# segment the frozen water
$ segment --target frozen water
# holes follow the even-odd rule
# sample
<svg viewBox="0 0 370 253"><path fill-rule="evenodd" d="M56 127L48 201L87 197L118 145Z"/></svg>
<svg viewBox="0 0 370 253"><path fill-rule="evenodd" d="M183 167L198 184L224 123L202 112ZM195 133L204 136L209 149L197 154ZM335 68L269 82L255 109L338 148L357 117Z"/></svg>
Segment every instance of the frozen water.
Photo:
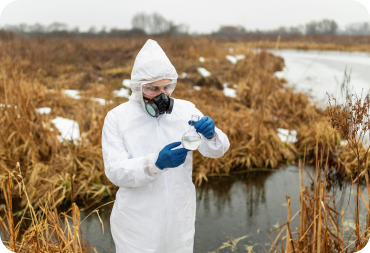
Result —
<svg viewBox="0 0 370 253"><path fill-rule="evenodd" d="M75 99L80 99L79 91L77 90L64 90L63 93Z"/></svg>
<svg viewBox="0 0 370 253"><path fill-rule="evenodd" d="M47 107L42 107L44 108L40 108L36 109L36 112L40 114L48 114L53 110L51 108Z"/></svg>
<svg viewBox="0 0 370 253"><path fill-rule="evenodd" d="M200 62L204 62L205 60L203 57L199 57L199 60Z"/></svg>
<svg viewBox="0 0 370 253"><path fill-rule="evenodd" d="M77 122L73 120L67 119L59 116L52 120L51 121L56 127L61 134L61 136L58 136L59 142L63 141L63 139L68 140L74 140L72 141L80 140L80 135L79 126Z"/></svg>
<svg viewBox="0 0 370 253"><path fill-rule="evenodd" d="M129 98L130 94L129 96L129 90L127 89L122 88L119 90L115 90L114 92L115 96L120 97L124 97Z"/></svg>
<svg viewBox="0 0 370 253"><path fill-rule="evenodd" d="M282 142L287 143L294 143L298 141L297 138L297 132L294 130L288 131L290 130L279 128L276 130L278 131L277 135L280 139Z"/></svg>
<svg viewBox="0 0 370 253"><path fill-rule="evenodd" d="M203 76L203 77L207 77L211 75L211 73L204 68L200 67L198 67L197 71L199 71L197 72Z"/></svg>
<svg viewBox="0 0 370 253"><path fill-rule="evenodd" d="M125 79L122 81L122 85L128 88L130 87L131 80L129 79Z"/></svg>
<svg viewBox="0 0 370 253"><path fill-rule="evenodd" d="M290 85L295 87L297 91L300 91L312 95L313 101L324 107L327 105L328 99L326 92L331 96L336 98L338 103L344 103L344 98L341 92L341 86L344 76L344 72L347 66L347 73L351 72L351 77L350 88L359 95L364 88L364 93L368 93L370 90L370 53L350 52L326 51L309 51L287 50L279 50L276 54L284 58L286 67L280 72L276 72L275 76L280 77L284 77Z"/></svg>

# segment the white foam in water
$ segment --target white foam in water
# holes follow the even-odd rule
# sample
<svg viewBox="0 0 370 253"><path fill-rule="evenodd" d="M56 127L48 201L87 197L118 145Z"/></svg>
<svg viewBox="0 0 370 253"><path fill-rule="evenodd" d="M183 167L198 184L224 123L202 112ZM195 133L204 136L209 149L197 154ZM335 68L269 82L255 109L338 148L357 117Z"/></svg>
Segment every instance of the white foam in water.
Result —
<svg viewBox="0 0 370 253"><path fill-rule="evenodd" d="M203 76L203 77L207 77L211 75L211 73L204 68L200 67L198 67L197 71L199 71L197 72Z"/></svg>
<svg viewBox="0 0 370 253"><path fill-rule="evenodd" d="M68 140L74 140L72 141L80 140L80 137L79 126L77 122L73 120L67 119L59 116L52 120L51 121L56 127L61 134L62 135L57 137L61 143L63 139Z"/></svg>
<svg viewBox="0 0 370 253"><path fill-rule="evenodd" d="M77 90L64 90L63 93L75 99L80 99L79 91Z"/></svg>
<svg viewBox="0 0 370 253"><path fill-rule="evenodd" d="M124 97L129 98L130 94L129 96L129 90L127 89L122 88L119 90L115 90L113 93L116 95L114 96L120 97Z"/></svg>
<svg viewBox="0 0 370 253"><path fill-rule="evenodd" d="M36 109L36 112L40 114L48 114L53 110L51 108L47 107L42 107L44 108L40 108Z"/></svg>

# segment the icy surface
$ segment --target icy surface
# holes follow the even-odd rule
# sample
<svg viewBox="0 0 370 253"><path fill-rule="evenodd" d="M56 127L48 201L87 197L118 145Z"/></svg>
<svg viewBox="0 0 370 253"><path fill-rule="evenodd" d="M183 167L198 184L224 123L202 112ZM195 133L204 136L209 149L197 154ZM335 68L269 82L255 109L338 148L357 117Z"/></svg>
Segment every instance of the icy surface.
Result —
<svg viewBox="0 0 370 253"><path fill-rule="evenodd" d="M284 77L290 85L295 87L297 91L301 91L313 96L313 101L323 107L327 105L328 99L326 92L331 96L336 98L339 103L344 103L344 98L341 92L341 85L346 67L348 74L351 70L351 79L350 88L359 95L364 88L364 93L368 93L370 89L370 53L350 52L326 51L309 51L287 50L280 50L275 54L284 58L286 67L280 72L276 72L274 76Z"/></svg>
<svg viewBox="0 0 370 253"><path fill-rule="evenodd" d="M101 105L105 105L106 104L106 100L101 98L93 98L92 100L99 102ZM108 103L113 103L113 101L108 101Z"/></svg>
<svg viewBox="0 0 370 253"><path fill-rule="evenodd" d="M276 129L278 130L277 136L279 137L282 142L287 143L293 143L297 142L297 132L294 130L288 131L290 130L280 128Z"/></svg>
<svg viewBox="0 0 370 253"><path fill-rule="evenodd" d="M72 141L80 140L80 137L79 126L77 122L73 120L67 119L59 116L52 120L51 121L56 127L61 134L61 136L58 136L59 142L63 141L63 139L68 140L74 140Z"/></svg>
<svg viewBox="0 0 370 253"><path fill-rule="evenodd" d="M211 75L211 73L204 68L200 67L198 67L197 71L199 71L197 72L203 76L203 77L207 77Z"/></svg>
<svg viewBox="0 0 370 253"><path fill-rule="evenodd" d="M42 107L44 108L40 108L36 109L36 112L40 114L48 114L53 110L51 108L47 107Z"/></svg>
<svg viewBox="0 0 370 253"><path fill-rule="evenodd" d="M120 88L122 89L118 90L115 90L114 92L115 96L120 97L124 97L129 98L130 94L129 96L129 89Z"/></svg>
<svg viewBox="0 0 370 253"><path fill-rule="evenodd" d="M79 99L80 98L79 91L77 90L64 90L63 93L75 99Z"/></svg>
<svg viewBox="0 0 370 253"><path fill-rule="evenodd" d="M228 88L226 83L222 86L224 86L223 93L226 95L224 96L232 97L236 97L236 90L229 88Z"/></svg>
<svg viewBox="0 0 370 253"><path fill-rule="evenodd" d="M203 57L199 57L199 60L200 62L204 62L205 60Z"/></svg>
<svg viewBox="0 0 370 253"><path fill-rule="evenodd" d="M129 79L125 79L122 81L122 85L128 88L130 87L131 80Z"/></svg>

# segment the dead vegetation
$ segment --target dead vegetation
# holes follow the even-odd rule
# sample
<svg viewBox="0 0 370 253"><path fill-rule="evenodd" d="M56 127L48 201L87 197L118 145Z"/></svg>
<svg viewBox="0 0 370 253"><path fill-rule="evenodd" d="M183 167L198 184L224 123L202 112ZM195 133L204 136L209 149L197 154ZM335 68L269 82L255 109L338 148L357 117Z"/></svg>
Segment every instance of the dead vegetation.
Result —
<svg viewBox="0 0 370 253"><path fill-rule="evenodd" d="M85 201L85 205L98 202L104 197L113 194L116 189L105 177L101 150L101 131L107 112L128 99L114 96L113 91L122 87L122 79L129 79L135 56L145 42L144 38L129 39L105 38L88 39L76 38L64 39L23 38L10 42L0 40L0 102L1 106L0 115L0 180L6 179L7 172L12 172L18 161L32 205L40 206L43 199L49 192L57 205L67 201L76 200ZM338 172L349 177L358 163L356 156L348 147L342 147L340 143L343 137L330 128L328 113L320 111L305 94L296 92L284 84L285 80L275 77L274 72L283 69L284 60L266 51L257 52L243 45L235 46L233 54L242 54L246 57L233 64L227 60L228 45L203 38L172 38L156 38L180 74L186 72L186 78L180 78L172 97L190 100L205 114L214 119L217 127L226 133L231 143L230 150L220 159L203 158L198 152L194 152L194 179L198 185L210 175L225 174L260 167L274 169L285 163L295 163L306 151L308 163L315 162L314 152L317 138L320 152L323 145L329 146L329 153L325 150L319 156L328 156L332 167L339 168ZM50 120L57 116L73 119L78 122L81 135L81 141L58 141L58 131ZM296 130L298 141L294 143L282 142L277 135L277 128ZM224 96L220 84L236 90L237 98ZM71 98L63 93L63 89L76 89L80 91L80 99ZM211 76L203 78L196 70L201 66L211 72ZM52 110L50 114L39 114L35 109L49 106ZM101 98L107 101L103 106L92 98ZM200 83L205 83L198 92L193 86ZM19 196L19 186L15 185L14 196ZM204 62L199 61L200 56L204 57Z"/></svg>

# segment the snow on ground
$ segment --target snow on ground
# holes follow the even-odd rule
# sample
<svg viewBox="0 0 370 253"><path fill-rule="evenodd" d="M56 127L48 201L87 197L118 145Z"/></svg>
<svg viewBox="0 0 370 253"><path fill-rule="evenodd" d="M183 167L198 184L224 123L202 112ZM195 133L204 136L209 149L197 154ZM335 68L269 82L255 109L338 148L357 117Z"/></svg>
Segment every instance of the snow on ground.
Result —
<svg viewBox="0 0 370 253"><path fill-rule="evenodd" d="M344 76L344 72L347 66L347 73L351 72L351 81L349 87L359 95L364 88L364 93L368 93L370 90L370 53L356 52L321 51L280 50L275 54L284 58L286 67L280 72L276 72L275 76L286 79L291 86L295 87L297 91L301 91L313 96L313 101L324 107L327 105L328 100L327 91L331 97L335 97L339 103L344 103L344 98L341 93L341 85Z"/></svg>
<svg viewBox="0 0 370 253"><path fill-rule="evenodd" d="M278 130L277 136L279 137L282 142L287 143L294 143L298 141L297 136L297 132L294 130L288 131L290 130L280 128L276 129Z"/></svg>
<svg viewBox="0 0 370 253"><path fill-rule="evenodd" d="M199 71L197 72L203 76L203 77L207 77L211 75L211 73L204 68L200 67L198 67L197 71Z"/></svg>
<svg viewBox="0 0 370 253"><path fill-rule="evenodd" d="M40 114L48 114L53 110L51 108L47 107L42 107L44 108L40 108L36 109L36 112Z"/></svg>
<svg viewBox="0 0 370 253"><path fill-rule="evenodd" d="M226 58L228 60L233 64L235 65L237 62L237 61L245 58L245 55L239 55L235 56L227 55Z"/></svg>
<svg viewBox="0 0 370 253"><path fill-rule="evenodd" d="M101 98L93 98L92 100L99 102L101 105L105 105L106 104L106 100ZM113 103L113 101L108 101L108 103Z"/></svg>
<svg viewBox="0 0 370 253"><path fill-rule="evenodd" d="M8 105L2 104L1 105L0 103L0 108L5 108L5 107L10 108L13 106L9 104ZM17 109L17 107L18 106L14 105L14 109Z"/></svg>
<svg viewBox="0 0 370 253"><path fill-rule="evenodd" d="M64 90L63 93L75 99L80 99L80 95L78 94L81 93L77 90Z"/></svg>
<svg viewBox="0 0 370 253"><path fill-rule="evenodd" d="M232 89L227 87L227 83L224 83L223 86L224 86L223 93L226 95L224 96L232 97L236 97L236 90Z"/></svg>
<svg viewBox="0 0 370 253"><path fill-rule="evenodd" d="M129 98L130 94L129 96L129 89L120 88L122 89L118 90L115 90L113 93L116 95L114 96L120 97L124 97Z"/></svg>
<svg viewBox="0 0 370 253"><path fill-rule="evenodd" d="M193 88L198 91L202 88L199 86L194 86Z"/></svg>
<svg viewBox="0 0 370 253"><path fill-rule="evenodd" d="M128 88L130 87L131 80L129 79L125 79L122 81L122 85Z"/></svg>
<svg viewBox="0 0 370 253"><path fill-rule="evenodd" d="M59 116L52 120L51 121L56 127L61 134L62 135L57 137L61 143L63 139L68 140L74 140L72 141L80 140L80 137L79 126L77 122L73 120L67 119Z"/></svg>
<svg viewBox="0 0 370 253"><path fill-rule="evenodd" d="M182 72L179 76L180 79L184 79L188 77L188 74L184 72Z"/></svg>
<svg viewBox="0 0 370 253"><path fill-rule="evenodd" d="M203 57L199 57L199 60L200 62L204 62L205 60Z"/></svg>

